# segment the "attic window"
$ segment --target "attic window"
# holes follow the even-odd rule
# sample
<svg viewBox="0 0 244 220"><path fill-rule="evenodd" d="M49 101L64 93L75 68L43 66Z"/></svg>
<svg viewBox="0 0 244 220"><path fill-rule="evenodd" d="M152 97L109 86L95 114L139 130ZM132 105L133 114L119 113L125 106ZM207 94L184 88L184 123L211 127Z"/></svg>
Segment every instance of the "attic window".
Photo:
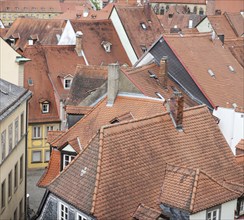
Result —
<svg viewBox="0 0 244 220"><path fill-rule="evenodd" d="M106 41L102 41L101 45L102 45L107 53L111 52L111 48L112 44L110 42Z"/></svg>
<svg viewBox="0 0 244 220"><path fill-rule="evenodd" d="M230 64L228 67L231 72L234 73L235 71L235 70Z"/></svg>
<svg viewBox="0 0 244 220"><path fill-rule="evenodd" d="M159 78L155 75L157 74L155 74L150 70L148 70L148 71L150 78L154 78L157 79Z"/></svg>
<svg viewBox="0 0 244 220"><path fill-rule="evenodd" d="M147 30L147 27L145 23L143 22L140 23L140 24L143 30Z"/></svg>
<svg viewBox="0 0 244 220"><path fill-rule="evenodd" d="M28 84L29 86L33 86L33 81L30 77L28 80Z"/></svg>
<svg viewBox="0 0 244 220"><path fill-rule="evenodd" d="M144 54L147 50L147 47L144 45L140 45L142 51Z"/></svg>
<svg viewBox="0 0 244 220"><path fill-rule="evenodd" d="M41 109L42 113L43 113L46 114L44 113L49 113L50 107L50 102L47 100L43 101L41 103Z"/></svg>
<svg viewBox="0 0 244 220"><path fill-rule="evenodd" d="M215 73L210 69L208 69L208 72L211 77L215 78Z"/></svg>
<svg viewBox="0 0 244 220"><path fill-rule="evenodd" d="M64 80L64 89L70 89L71 88L72 80L71 78L67 78L65 79Z"/></svg>
<svg viewBox="0 0 244 220"><path fill-rule="evenodd" d="M204 11L203 8L200 8L199 11L199 15L204 15Z"/></svg>

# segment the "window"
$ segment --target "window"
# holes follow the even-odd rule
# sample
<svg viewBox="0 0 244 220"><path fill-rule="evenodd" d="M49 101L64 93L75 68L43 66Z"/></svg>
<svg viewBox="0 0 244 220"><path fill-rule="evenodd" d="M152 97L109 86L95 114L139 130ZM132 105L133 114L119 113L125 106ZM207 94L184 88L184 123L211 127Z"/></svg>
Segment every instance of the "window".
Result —
<svg viewBox="0 0 244 220"><path fill-rule="evenodd" d="M40 163L41 161L41 150L39 151L32 151L32 163Z"/></svg>
<svg viewBox="0 0 244 220"><path fill-rule="evenodd" d="M42 113L48 113L49 111L49 103L42 103Z"/></svg>
<svg viewBox="0 0 244 220"><path fill-rule="evenodd" d="M13 127L12 122L8 127L8 132L9 146L9 154L12 150L13 146Z"/></svg>
<svg viewBox="0 0 244 220"><path fill-rule="evenodd" d="M68 207L61 203L60 203L59 218L61 220L67 220L68 218Z"/></svg>
<svg viewBox="0 0 244 220"><path fill-rule="evenodd" d="M45 162L48 162L50 159L50 150L46 150L45 153Z"/></svg>
<svg viewBox="0 0 244 220"><path fill-rule="evenodd" d="M19 203L19 219L22 219L23 211L22 212L23 208L23 199L21 199L21 201Z"/></svg>
<svg viewBox="0 0 244 220"><path fill-rule="evenodd" d="M25 132L24 131L24 113L22 113L20 119L20 136L22 137L23 136Z"/></svg>
<svg viewBox="0 0 244 220"><path fill-rule="evenodd" d="M2 161L5 159L6 155L6 130L4 130L1 134L1 142L2 156Z"/></svg>
<svg viewBox="0 0 244 220"><path fill-rule="evenodd" d="M46 138L48 134L48 131L53 131L54 127L52 126L47 126L46 129Z"/></svg>
<svg viewBox="0 0 244 220"><path fill-rule="evenodd" d="M16 118L15 123L15 146L16 146L19 140L19 122L18 118Z"/></svg>
<svg viewBox="0 0 244 220"><path fill-rule="evenodd" d="M24 166L23 155L20 157L20 181L24 180L23 179Z"/></svg>
<svg viewBox="0 0 244 220"><path fill-rule="evenodd" d="M219 209L215 209L208 211L207 214L207 220L219 220Z"/></svg>
<svg viewBox="0 0 244 220"><path fill-rule="evenodd" d="M66 89L70 89L72 81L71 79L64 79L64 88Z"/></svg>
<svg viewBox="0 0 244 220"><path fill-rule="evenodd" d="M12 195L12 171L10 171L10 173L8 175L8 198L10 199Z"/></svg>
<svg viewBox="0 0 244 220"><path fill-rule="evenodd" d="M243 199L240 203L240 214L239 212L240 215L244 214L244 201Z"/></svg>
<svg viewBox="0 0 244 220"><path fill-rule="evenodd" d="M87 218L82 215L78 213L77 214L77 220L87 220Z"/></svg>
<svg viewBox="0 0 244 220"><path fill-rule="evenodd" d="M36 139L41 138L41 127L37 126L34 126L33 129L33 139Z"/></svg>
<svg viewBox="0 0 244 220"><path fill-rule="evenodd" d="M5 193L6 189L6 180L4 180L1 185L1 210L3 210L5 208L6 204L6 197Z"/></svg>
<svg viewBox="0 0 244 220"><path fill-rule="evenodd" d="M18 161L15 165L14 170L14 189L16 190L18 186Z"/></svg>
<svg viewBox="0 0 244 220"><path fill-rule="evenodd" d="M63 169L76 157L74 155L70 155L64 154L63 157Z"/></svg>
<svg viewBox="0 0 244 220"><path fill-rule="evenodd" d="M147 30L147 27L145 23L143 22L140 23L140 24L143 30Z"/></svg>

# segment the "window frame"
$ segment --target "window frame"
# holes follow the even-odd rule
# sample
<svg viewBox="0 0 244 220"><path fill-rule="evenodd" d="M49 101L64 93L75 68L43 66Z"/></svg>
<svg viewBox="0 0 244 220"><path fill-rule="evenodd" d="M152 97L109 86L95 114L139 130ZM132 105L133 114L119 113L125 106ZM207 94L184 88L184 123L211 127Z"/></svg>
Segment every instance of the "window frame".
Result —
<svg viewBox="0 0 244 220"><path fill-rule="evenodd" d="M244 200L241 200L240 203L240 208L239 211L240 209L239 213L240 215L244 214Z"/></svg>
<svg viewBox="0 0 244 220"><path fill-rule="evenodd" d="M65 154L64 152L63 156L62 160L63 159L62 167L63 169L70 164L70 162L74 159L76 155L72 154ZM68 156L69 159L67 161L65 158L65 156ZM66 164L68 165L65 165L66 160L68 163Z"/></svg>
<svg viewBox="0 0 244 220"><path fill-rule="evenodd" d="M13 123L11 123L10 125L9 123L8 130L8 146L9 154L13 149Z"/></svg>
<svg viewBox="0 0 244 220"><path fill-rule="evenodd" d="M50 150L45 150L44 154L45 152L44 157L44 162L49 162L50 160ZM49 154L49 160L45 159L47 158L46 155L47 151Z"/></svg>
<svg viewBox="0 0 244 220"><path fill-rule="evenodd" d="M20 182L22 182L24 177L24 155L22 154L20 158Z"/></svg>
<svg viewBox="0 0 244 220"><path fill-rule="evenodd" d="M14 167L14 192L17 190L18 186L18 162L17 162Z"/></svg>
<svg viewBox="0 0 244 220"><path fill-rule="evenodd" d="M12 197L13 191L13 187L12 189L13 184L11 183L13 183L13 179L12 170L11 170L8 175L8 201L10 201Z"/></svg>
<svg viewBox="0 0 244 220"><path fill-rule="evenodd" d="M5 161L4 160L6 157L7 156L6 151L6 138L7 134L6 133L6 128L3 132L2 130L1 137L1 150L2 152L1 157L1 161Z"/></svg>
<svg viewBox="0 0 244 220"><path fill-rule="evenodd" d="M50 104L46 102L44 103L42 103L42 113L44 114L49 113L50 109ZM44 108L45 106L46 108L47 109Z"/></svg>
<svg viewBox="0 0 244 220"><path fill-rule="evenodd" d="M19 117L17 117L14 122L14 135L15 141L14 142L14 146L17 146L19 139Z"/></svg>
<svg viewBox="0 0 244 220"><path fill-rule="evenodd" d="M54 126L52 125L48 126L46 126L46 138L48 134L48 131L53 131L54 130Z"/></svg>
<svg viewBox="0 0 244 220"><path fill-rule="evenodd" d="M221 219L221 206L216 206L212 208L206 210L206 220L219 220ZM214 218L213 214L215 210L216 212L216 218L214 219L213 216ZM209 219L208 214L211 213L211 215Z"/></svg>
<svg viewBox="0 0 244 220"><path fill-rule="evenodd" d="M22 219L23 215L23 198L22 198L19 203L19 219Z"/></svg>
<svg viewBox="0 0 244 220"><path fill-rule="evenodd" d="M68 220L69 218L69 207L63 203L61 202L59 202L59 210L58 215L60 220ZM62 212L64 212L64 216L62 216ZM64 207L64 209L61 208ZM68 216L65 216L66 215Z"/></svg>
<svg viewBox="0 0 244 220"><path fill-rule="evenodd" d="M25 133L25 125L24 112L22 112L20 116L20 137L23 137Z"/></svg>
<svg viewBox="0 0 244 220"><path fill-rule="evenodd" d="M32 150L31 161L31 163L42 163L42 150ZM36 153L39 152L40 154L40 160L38 161L33 161L33 154Z"/></svg>
<svg viewBox="0 0 244 220"><path fill-rule="evenodd" d="M3 211L6 207L6 180L5 178L1 184L1 212L3 212Z"/></svg>
<svg viewBox="0 0 244 220"><path fill-rule="evenodd" d="M33 126L32 133L32 139L41 139L42 137L41 126Z"/></svg>
<svg viewBox="0 0 244 220"><path fill-rule="evenodd" d="M88 220L87 217L86 217L80 213L77 212L76 219L78 220ZM80 216L80 219L79 218Z"/></svg>
<svg viewBox="0 0 244 220"><path fill-rule="evenodd" d="M67 90L71 88L72 83L73 79L69 77L65 78L64 79L64 89L68 89ZM69 84L67 87L67 82L69 82Z"/></svg>

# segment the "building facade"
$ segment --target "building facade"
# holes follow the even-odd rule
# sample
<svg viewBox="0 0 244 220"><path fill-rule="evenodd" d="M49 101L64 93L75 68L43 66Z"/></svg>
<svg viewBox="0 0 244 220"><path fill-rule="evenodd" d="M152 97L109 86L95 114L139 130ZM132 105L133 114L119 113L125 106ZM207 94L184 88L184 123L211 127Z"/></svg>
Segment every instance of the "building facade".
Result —
<svg viewBox="0 0 244 220"><path fill-rule="evenodd" d="M26 187L26 145L27 123L27 115L28 101L31 96L31 92L8 82L4 80L0 79L0 144L0 185L0 219L25 219L26 207L25 203Z"/></svg>

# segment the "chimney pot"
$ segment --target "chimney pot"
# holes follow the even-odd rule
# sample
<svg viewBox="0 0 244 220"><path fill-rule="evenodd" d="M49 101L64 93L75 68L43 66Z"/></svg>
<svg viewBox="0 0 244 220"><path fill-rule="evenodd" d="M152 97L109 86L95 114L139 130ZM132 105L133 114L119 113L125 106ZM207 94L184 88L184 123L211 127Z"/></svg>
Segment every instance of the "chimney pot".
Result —
<svg viewBox="0 0 244 220"><path fill-rule="evenodd" d="M83 36L83 33L81 31L77 31L76 34L76 44L75 49L78 55L78 56L82 56L83 44L83 38L82 40Z"/></svg>
<svg viewBox="0 0 244 220"><path fill-rule="evenodd" d="M167 88L168 72L168 58L167 56L163 56L161 60L160 61L160 67L158 76L159 80L159 81L164 88Z"/></svg>

